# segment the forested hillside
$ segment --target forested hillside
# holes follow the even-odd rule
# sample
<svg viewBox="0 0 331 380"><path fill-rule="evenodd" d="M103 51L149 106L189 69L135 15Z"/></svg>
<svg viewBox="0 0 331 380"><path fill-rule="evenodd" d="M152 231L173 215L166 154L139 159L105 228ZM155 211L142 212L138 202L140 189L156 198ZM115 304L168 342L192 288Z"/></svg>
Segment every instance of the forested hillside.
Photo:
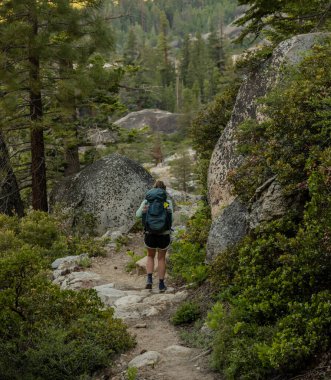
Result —
<svg viewBox="0 0 331 380"><path fill-rule="evenodd" d="M225 1L186 1L182 2L170 1L143 1L133 2L119 1L110 7L112 14L118 15L119 19L113 22L117 42L118 52L124 59L124 63L131 66L130 72L123 84L129 91L121 92L124 101L131 109L156 107L174 112L187 112L191 109L196 109L201 103L205 103L211 100L231 70L231 57L234 47L230 45L226 27L231 23L240 12L235 1L223 0Z"/></svg>
<svg viewBox="0 0 331 380"><path fill-rule="evenodd" d="M0 2L0 378L6 380L87 379L110 378L116 372L114 379L161 379L163 368L170 380L177 369L157 361L143 370L130 367L124 353L135 348L143 354L154 347L140 346L139 338L153 331L149 344L161 344L159 324L174 335L174 341L197 350L194 360L204 358L204 369L183 355L175 355L181 370L199 378L290 380L330 379L331 285L331 5L329 0L180 0L53 0L8 0ZM146 250L142 245L143 225L134 215L155 178L169 180L168 190L175 203L173 242L170 247L166 281L173 289L167 294L148 293L144 288L145 277L134 270L139 259L146 259ZM133 329L150 329L135 338L127 330L127 322ZM175 300L183 303L174 311Z"/></svg>

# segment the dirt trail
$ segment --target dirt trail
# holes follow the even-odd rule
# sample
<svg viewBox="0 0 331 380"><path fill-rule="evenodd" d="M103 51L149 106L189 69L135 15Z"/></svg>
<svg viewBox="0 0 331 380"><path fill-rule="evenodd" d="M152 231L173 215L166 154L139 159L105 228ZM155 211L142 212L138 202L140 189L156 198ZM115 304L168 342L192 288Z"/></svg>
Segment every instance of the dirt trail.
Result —
<svg viewBox="0 0 331 380"><path fill-rule="evenodd" d="M213 380L219 378L208 369L208 358L204 356L196 360L195 357L202 353L202 350L192 349L190 356L171 354L173 355L166 354L163 350L169 346L178 345L184 346L184 343L180 341L178 334L174 326L169 323L169 313L177 306L169 305L166 309L160 312L160 314L150 317L142 317L135 319L125 320L129 327L129 331L136 336L137 346L129 352L123 355L117 362L113 371L109 376L112 380L122 380L127 379L126 375L127 365L132 359L146 351L156 351L160 353L162 357L161 361L153 366L147 366L139 369L137 379L156 380ZM127 273L126 266L132 259L125 253L129 250L133 251L137 254L143 254L142 237L140 234L131 234L129 243L121 248L117 253L115 249L110 249L106 257L93 259L91 270L99 275L107 282L114 283L115 288L126 291L139 290L144 289L145 283L145 275L139 275L136 273ZM152 294L159 295L158 291L153 289ZM176 293L176 289L169 289L170 292ZM137 325L147 325L142 328L137 328ZM154 283L157 284L157 279L155 275Z"/></svg>

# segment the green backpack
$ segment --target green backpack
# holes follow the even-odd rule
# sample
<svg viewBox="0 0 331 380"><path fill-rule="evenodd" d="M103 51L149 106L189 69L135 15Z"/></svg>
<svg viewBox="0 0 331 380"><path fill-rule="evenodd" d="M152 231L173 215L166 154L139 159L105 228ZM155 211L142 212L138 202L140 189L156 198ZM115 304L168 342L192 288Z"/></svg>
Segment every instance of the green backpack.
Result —
<svg viewBox="0 0 331 380"><path fill-rule="evenodd" d="M167 202L167 196L166 191L160 188L153 188L147 192L145 199L147 200L148 204L147 211L143 214L143 218L142 218L145 229L148 233L159 234L171 229L171 214L168 210L166 200Z"/></svg>

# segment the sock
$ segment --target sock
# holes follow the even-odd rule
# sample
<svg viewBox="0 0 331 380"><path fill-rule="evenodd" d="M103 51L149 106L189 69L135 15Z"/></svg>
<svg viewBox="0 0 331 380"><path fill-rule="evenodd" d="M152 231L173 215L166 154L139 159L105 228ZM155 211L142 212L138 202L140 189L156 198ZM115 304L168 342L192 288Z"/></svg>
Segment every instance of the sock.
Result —
<svg viewBox="0 0 331 380"><path fill-rule="evenodd" d="M148 273L147 276L147 281L148 283L152 283L153 282L152 278L153 274L152 273Z"/></svg>

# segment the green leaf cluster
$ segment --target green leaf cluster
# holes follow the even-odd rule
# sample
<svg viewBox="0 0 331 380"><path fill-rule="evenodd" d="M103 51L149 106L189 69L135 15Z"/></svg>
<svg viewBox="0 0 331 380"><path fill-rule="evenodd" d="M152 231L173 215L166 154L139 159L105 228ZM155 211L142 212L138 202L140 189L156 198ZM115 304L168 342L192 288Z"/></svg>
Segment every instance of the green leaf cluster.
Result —
<svg viewBox="0 0 331 380"><path fill-rule="evenodd" d="M133 339L126 330L126 326L119 320L113 318L113 309L105 309L94 290L74 291L63 291L57 286L51 283L48 269L52 260L69 252L72 248L62 232L58 221L42 212L33 212L21 220L0 214L0 340L0 371L2 379L77 379L84 375L89 375L99 369L110 365L114 355L134 345Z"/></svg>

